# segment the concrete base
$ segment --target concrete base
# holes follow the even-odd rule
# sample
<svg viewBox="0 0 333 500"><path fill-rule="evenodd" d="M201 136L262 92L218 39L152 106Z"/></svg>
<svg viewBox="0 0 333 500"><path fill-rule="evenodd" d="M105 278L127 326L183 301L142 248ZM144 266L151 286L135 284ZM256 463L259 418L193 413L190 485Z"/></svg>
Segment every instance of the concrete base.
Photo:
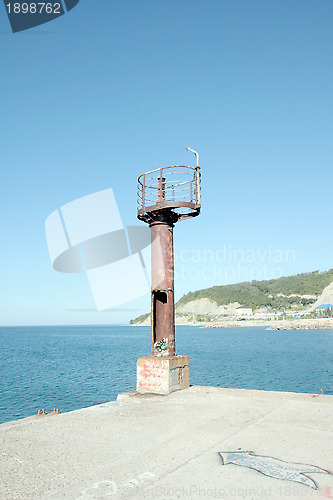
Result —
<svg viewBox="0 0 333 500"><path fill-rule="evenodd" d="M189 356L167 356L163 357L151 356L144 357L138 358L137 365L137 391L140 393L168 394L178 390L189 388Z"/></svg>

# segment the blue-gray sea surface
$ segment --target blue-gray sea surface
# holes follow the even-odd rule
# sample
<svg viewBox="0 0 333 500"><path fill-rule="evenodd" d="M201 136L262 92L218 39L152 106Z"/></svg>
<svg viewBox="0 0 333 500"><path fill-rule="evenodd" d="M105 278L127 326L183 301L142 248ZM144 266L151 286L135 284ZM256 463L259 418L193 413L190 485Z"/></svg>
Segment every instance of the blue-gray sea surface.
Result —
<svg viewBox="0 0 333 500"><path fill-rule="evenodd" d="M39 408L50 412L55 407L65 412L103 402L115 400L119 393L135 389L136 383L136 362L138 357L150 354L150 327L103 326L50 326L46 327L0 327L1 350L0 367L0 423L36 414ZM322 389L333 394L333 330L266 331L265 328L246 327L222 329L212 329L185 326L176 328L176 349L178 354L190 355L190 384L195 385L205 385L221 387L317 393Z"/></svg>

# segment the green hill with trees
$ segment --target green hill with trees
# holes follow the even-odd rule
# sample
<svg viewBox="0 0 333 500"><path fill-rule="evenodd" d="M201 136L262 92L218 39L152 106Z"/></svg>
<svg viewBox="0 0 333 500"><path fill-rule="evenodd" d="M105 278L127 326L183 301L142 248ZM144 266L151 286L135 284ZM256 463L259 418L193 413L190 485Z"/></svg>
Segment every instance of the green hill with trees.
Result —
<svg viewBox="0 0 333 500"><path fill-rule="evenodd" d="M185 295L177 302L176 306L183 305L197 299L206 298L214 302L218 305L226 305L230 303L237 302L243 305L249 306L254 309L265 307L275 309L281 309L296 306L306 306L314 303L323 291L326 286L333 282L333 268L328 271L324 272L315 271L310 273L303 273L293 276L279 278L270 280L246 282L231 285L217 286L192 292ZM303 297L307 295L312 296L311 298Z"/></svg>
<svg viewBox="0 0 333 500"><path fill-rule="evenodd" d="M269 280L246 282L236 284L220 286L214 286L206 289L190 292L182 297L176 304L176 309L181 306L188 304L196 300L206 298L220 306L235 303L251 307L254 311L263 308L267 310L278 311L282 311L286 309L293 309L302 310L314 303L328 285L333 282L333 268L328 271L322 272L317 271ZM151 314L147 313L138 317L130 322L130 324L140 324L148 318Z"/></svg>

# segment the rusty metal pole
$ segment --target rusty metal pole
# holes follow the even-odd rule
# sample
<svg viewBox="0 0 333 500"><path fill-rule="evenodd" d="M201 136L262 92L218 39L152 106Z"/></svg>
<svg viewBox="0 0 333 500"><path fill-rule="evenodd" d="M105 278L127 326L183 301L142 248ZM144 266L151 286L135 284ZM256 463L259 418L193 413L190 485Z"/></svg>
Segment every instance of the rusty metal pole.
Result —
<svg viewBox="0 0 333 500"><path fill-rule="evenodd" d="M151 233L151 344L151 354L159 356L175 356L175 328L174 321L175 317L174 310L174 269L173 246L173 229L175 220L171 210L165 209L158 212L150 223ZM166 180L161 169L158 181L158 203L163 203L166 199Z"/></svg>
<svg viewBox="0 0 333 500"><path fill-rule="evenodd" d="M200 194L200 177L199 156L197 152L187 147L196 156L197 164L195 168L182 165L176 165L155 169L140 175L138 179L138 206L137 215L139 219L149 224L151 232L151 355L138 358L137 365L137 391L142 394L147 393L168 394L174 391L189 388L189 355L176 355L175 346L174 268L173 231L174 223L199 215L201 207Z"/></svg>
<svg viewBox="0 0 333 500"><path fill-rule="evenodd" d="M175 356L175 326L174 322L175 318L174 307L174 268L173 245L173 221L170 213L167 212L156 220L150 223L151 233L151 330L151 351L152 355L165 356Z"/></svg>

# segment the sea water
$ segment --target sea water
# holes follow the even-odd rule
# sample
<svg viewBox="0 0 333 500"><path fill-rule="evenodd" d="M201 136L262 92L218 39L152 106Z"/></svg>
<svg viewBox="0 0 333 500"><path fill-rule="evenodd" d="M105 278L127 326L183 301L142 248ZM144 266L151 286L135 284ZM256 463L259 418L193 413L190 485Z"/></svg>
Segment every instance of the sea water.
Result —
<svg viewBox="0 0 333 500"><path fill-rule="evenodd" d="M36 414L39 408L50 412L55 406L64 412L116 399L119 393L136 389L136 362L138 357L150 354L150 327L109 326L42 326L36 327L0 327L1 352L0 363L0 423ZM205 385L221 387L301 392L317 394L323 389L325 393L333 394L333 330L268 331L263 327L215 329L185 326L176 328L176 349L178 354L190 355L190 384L195 385Z"/></svg>

